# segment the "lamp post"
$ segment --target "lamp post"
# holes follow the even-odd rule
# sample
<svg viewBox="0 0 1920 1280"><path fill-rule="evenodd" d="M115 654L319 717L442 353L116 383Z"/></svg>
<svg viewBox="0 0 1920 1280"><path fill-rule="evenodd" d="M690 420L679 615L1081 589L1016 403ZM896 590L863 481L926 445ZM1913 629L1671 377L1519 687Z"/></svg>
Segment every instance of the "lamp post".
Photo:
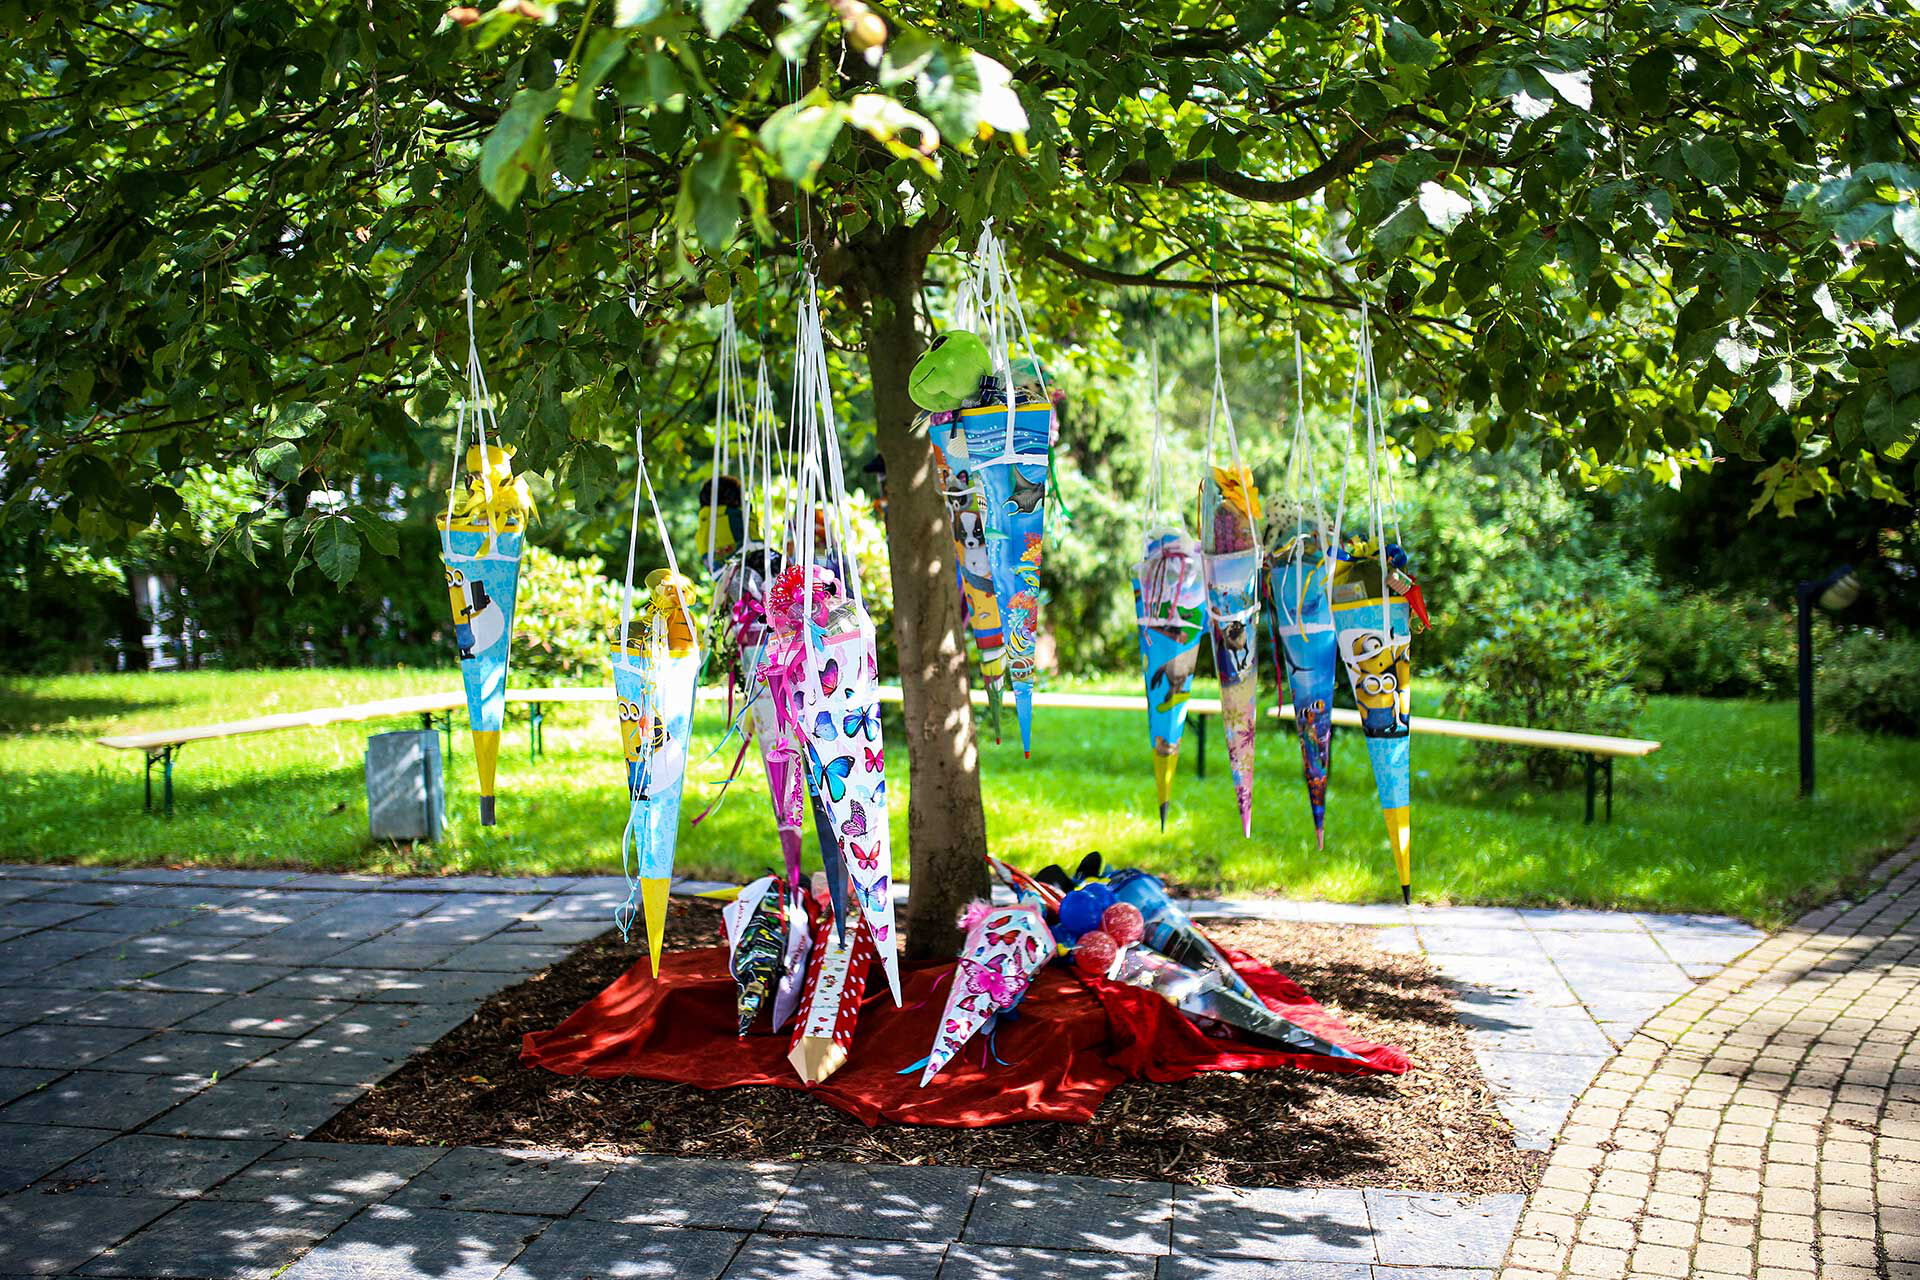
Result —
<svg viewBox="0 0 1920 1280"><path fill-rule="evenodd" d="M1861 585L1851 565L1842 565L1821 579L1802 582L1796 585L1798 648L1799 739L1800 797L1811 797L1814 791L1814 739L1812 613L1815 604L1830 612L1837 612L1851 605L1860 593Z"/></svg>

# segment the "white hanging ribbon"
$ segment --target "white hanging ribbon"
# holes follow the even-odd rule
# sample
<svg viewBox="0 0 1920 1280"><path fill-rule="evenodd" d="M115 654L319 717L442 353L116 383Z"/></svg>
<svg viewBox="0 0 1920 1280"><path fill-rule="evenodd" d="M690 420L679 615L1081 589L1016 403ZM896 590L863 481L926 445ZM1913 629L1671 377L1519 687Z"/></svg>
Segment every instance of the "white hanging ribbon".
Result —
<svg viewBox="0 0 1920 1280"><path fill-rule="evenodd" d="M471 256L468 256L465 273L464 302L468 330L467 383L466 393L456 417L456 437L454 455L454 478L450 487L447 511L441 534L444 554L451 554L450 528L460 489L459 475L464 463L464 446L467 421L471 418L482 461L480 475L491 527L494 498L489 453L486 441L486 422L492 418L495 447L499 446L499 431L477 344ZM489 536L477 558L491 557L494 539Z"/></svg>

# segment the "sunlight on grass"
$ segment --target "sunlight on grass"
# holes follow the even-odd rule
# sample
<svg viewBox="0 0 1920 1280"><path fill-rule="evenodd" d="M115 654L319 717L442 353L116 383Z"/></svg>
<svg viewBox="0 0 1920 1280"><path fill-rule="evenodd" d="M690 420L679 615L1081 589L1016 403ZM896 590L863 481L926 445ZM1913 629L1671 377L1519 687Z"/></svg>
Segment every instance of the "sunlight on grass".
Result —
<svg viewBox="0 0 1920 1280"><path fill-rule="evenodd" d="M419 872L614 873L625 801L610 708L548 711L545 760L528 762L524 709L511 708L499 773L500 827L480 828L472 798L471 747L462 728L453 735L447 836L435 847L400 848L368 841L361 771L365 737L405 722L300 730L187 746L177 763L177 815L170 821L141 812L141 756L97 747L94 736L448 689L458 680L451 670L258 672L61 678L0 684L0 854L16 858L103 863L154 862ZM1462 768L1463 743L1427 738L1414 743L1415 895L1429 901L1568 904L1727 912L1771 924L1837 887L1920 828L1920 743L1843 734L1820 739L1820 795L1809 804L1797 800L1792 705L1655 698L1637 730L1666 744L1653 758L1617 764L1615 822L1584 825L1582 791L1487 785ZM1241 838L1217 722L1209 725L1209 777L1193 776L1191 732L1167 832L1158 831L1145 729L1127 714L1043 708L1036 717L1034 760L1022 761L1017 745L982 744L984 795L994 850L1021 865L1073 859L1098 848L1114 863L1142 865L1198 890L1277 893L1345 901L1388 900L1398 895L1362 744L1352 733L1337 738L1324 853L1315 849L1291 733L1277 729L1262 738L1253 839ZM680 872L739 879L779 860L755 752L745 769L715 814L680 837ZM685 814L705 808L739 746L736 739L691 772ZM889 762L894 847L906 846L906 759L896 750ZM723 699L704 702L695 727L710 750L723 734ZM1096 687L1130 693L1132 682L1112 678Z"/></svg>

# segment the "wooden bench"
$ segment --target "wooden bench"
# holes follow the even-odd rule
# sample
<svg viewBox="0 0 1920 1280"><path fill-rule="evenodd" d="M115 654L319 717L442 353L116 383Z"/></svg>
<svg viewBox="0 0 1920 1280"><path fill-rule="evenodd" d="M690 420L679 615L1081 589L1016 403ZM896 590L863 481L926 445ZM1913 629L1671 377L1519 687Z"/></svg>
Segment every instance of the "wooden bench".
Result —
<svg viewBox="0 0 1920 1280"><path fill-rule="evenodd" d="M146 760L146 809L153 810L153 766L162 765L164 813L173 813L173 763L177 752L188 743L294 729L417 716L425 729L442 728L451 755L453 713L465 705L464 693L418 695L198 726L103 737L96 741L109 748L144 751ZM1594 821L1598 781L1605 777L1605 817L1611 821L1613 802L1613 762L1620 757L1640 758L1661 749L1655 741L1412 716L1413 733L1580 753L1585 758L1586 822ZM537 761L543 753L544 707L549 704L608 703L615 697L610 687L508 689L506 702L529 706L529 759ZM1114 711L1144 714L1147 704L1144 696L1036 692L1032 704L1041 708ZM1218 699L1193 698L1187 705L1194 729L1196 775L1206 776L1207 720L1222 713ZM1334 724L1356 729L1361 723L1357 711L1336 708L1333 712ZM900 687L882 685L878 700L893 705L903 701ZM1291 705L1268 710L1269 717L1295 718ZM987 706L987 693L976 689L971 696L975 706Z"/></svg>

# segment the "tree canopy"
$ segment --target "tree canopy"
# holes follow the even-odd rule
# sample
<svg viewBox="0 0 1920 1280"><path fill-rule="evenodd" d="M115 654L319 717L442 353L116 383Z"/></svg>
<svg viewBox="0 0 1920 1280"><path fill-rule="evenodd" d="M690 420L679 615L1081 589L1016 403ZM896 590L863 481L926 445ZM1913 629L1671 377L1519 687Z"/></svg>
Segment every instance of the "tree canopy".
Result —
<svg viewBox="0 0 1920 1280"><path fill-rule="evenodd" d="M1920 387L1920 146L1913 131L1920 37L1911 7L1803 0L1704 7L1672 0L1617 5L1435 0L943 4L800 0L507 0L486 11L346 3L23 4L0 4L25 73L0 110L11 143L0 233L8 249L0 348L7 512L51 504L57 521L107 542L185 514L178 491L196 464L251 462L270 476L349 477L374 452L430 457L464 334L458 295L469 256L507 432L573 503L593 506L617 483L616 445L640 405L667 445L698 402L706 299L734 295L775 332L794 255L806 255L853 308L865 306L875 265L950 249L990 215L1010 234L1053 338L1099 328L1118 289L1221 290L1249 317L1302 329L1331 386L1346 358L1348 319L1364 298L1374 310L1403 438L1417 450L1539 441L1547 466L1588 482L1647 467L1669 477L1727 452L1763 462L1761 497L1792 504L1842 489L1899 502L1912 488ZM381 532L346 504L294 526L334 572Z"/></svg>

